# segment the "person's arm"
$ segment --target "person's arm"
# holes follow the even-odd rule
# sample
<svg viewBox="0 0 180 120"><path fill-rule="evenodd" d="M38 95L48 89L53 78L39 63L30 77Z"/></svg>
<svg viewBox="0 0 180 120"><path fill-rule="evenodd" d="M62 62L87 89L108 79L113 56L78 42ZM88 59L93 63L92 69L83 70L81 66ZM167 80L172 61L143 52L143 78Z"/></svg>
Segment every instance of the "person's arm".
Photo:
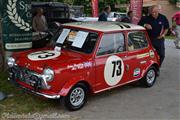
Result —
<svg viewBox="0 0 180 120"><path fill-rule="evenodd" d="M148 17L146 16L142 16L138 24L139 25L143 26L144 28L144 26L147 22Z"/></svg>
<svg viewBox="0 0 180 120"><path fill-rule="evenodd" d="M140 20L138 23L138 25L143 26L145 22L144 23L144 18L142 16Z"/></svg>
<svg viewBox="0 0 180 120"><path fill-rule="evenodd" d="M142 19L139 24L144 27L148 30L152 30L152 26L150 25L148 21L150 21L148 16L144 17L142 17Z"/></svg>
<svg viewBox="0 0 180 120"><path fill-rule="evenodd" d="M165 37L169 30L169 23L167 18L165 16L164 21L164 29L163 27L164 30L157 39L161 39Z"/></svg>
<svg viewBox="0 0 180 120"><path fill-rule="evenodd" d="M165 29L164 32L156 39L161 39L165 37L169 30L170 29Z"/></svg>
<svg viewBox="0 0 180 120"><path fill-rule="evenodd" d="M152 30L152 26L149 24L144 24L144 27L149 30Z"/></svg>

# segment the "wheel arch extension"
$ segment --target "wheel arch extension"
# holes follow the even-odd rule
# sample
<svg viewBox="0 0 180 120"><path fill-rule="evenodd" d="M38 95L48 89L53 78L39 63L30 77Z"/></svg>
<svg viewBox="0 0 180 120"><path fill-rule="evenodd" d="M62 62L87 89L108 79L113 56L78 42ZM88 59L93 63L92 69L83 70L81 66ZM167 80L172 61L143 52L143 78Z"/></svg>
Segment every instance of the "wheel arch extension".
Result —
<svg viewBox="0 0 180 120"><path fill-rule="evenodd" d="M82 84L86 86L89 93L93 93L91 92L93 91L90 85L90 83L89 83L85 80L78 80L76 81L70 81L64 85L62 89L60 90L59 94L62 96L67 96L72 87L73 87L78 84Z"/></svg>
<svg viewBox="0 0 180 120"><path fill-rule="evenodd" d="M155 68L157 71L157 76L159 76L160 75L159 70L160 72L159 65L156 63L152 64L151 66L155 67Z"/></svg>
<svg viewBox="0 0 180 120"><path fill-rule="evenodd" d="M158 63L152 62L152 60L150 65L149 63L149 65L144 71L141 75L141 78L143 78L146 74L149 69L149 68L153 66L157 71L157 76L159 76L160 72L159 71L159 67Z"/></svg>

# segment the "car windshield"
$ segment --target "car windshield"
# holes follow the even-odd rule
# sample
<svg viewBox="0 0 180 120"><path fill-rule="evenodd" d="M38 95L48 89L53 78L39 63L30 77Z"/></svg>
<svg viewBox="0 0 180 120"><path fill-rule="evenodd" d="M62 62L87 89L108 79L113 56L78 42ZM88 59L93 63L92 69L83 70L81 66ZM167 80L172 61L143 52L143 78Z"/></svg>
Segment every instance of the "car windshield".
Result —
<svg viewBox="0 0 180 120"><path fill-rule="evenodd" d="M88 54L92 53L93 49L94 50L98 36L98 34L94 32L80 30L74 29L65 28L61 29L58 33L55 38L56 42L56 46L58 46L65 49L76 51L78 52L82 52Z"/></svg>

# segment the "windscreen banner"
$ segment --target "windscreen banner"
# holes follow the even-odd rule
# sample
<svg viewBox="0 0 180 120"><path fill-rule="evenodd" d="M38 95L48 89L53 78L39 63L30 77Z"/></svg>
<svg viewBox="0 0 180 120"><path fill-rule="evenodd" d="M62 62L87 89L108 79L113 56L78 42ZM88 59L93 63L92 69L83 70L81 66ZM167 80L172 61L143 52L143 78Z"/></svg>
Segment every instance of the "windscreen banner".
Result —
<svg viewBox="0 0 180 120"><path fill-rule="evenodd" d="M92 17L98 17L98 0L93 0L91 1L92 7Z"/></svg>
<svg viewBox="0 0 180 120"><path fill-rule="evenodd" d="M144 0L131 0L130 3L130 9L133 13L133 17L132 21L134 24L138 24L138 23L140 20L142 16L143 1Z"/></svg>
<svg viewBox="0 0 180 120"><path fill-rule="evenodd" d="M31 10L31 0L2 0L2 7L1 5L2 13L2 34L3 44L6 51L16 51L28 49L32 48L32 36L31 23L32 19Z"/></svg>

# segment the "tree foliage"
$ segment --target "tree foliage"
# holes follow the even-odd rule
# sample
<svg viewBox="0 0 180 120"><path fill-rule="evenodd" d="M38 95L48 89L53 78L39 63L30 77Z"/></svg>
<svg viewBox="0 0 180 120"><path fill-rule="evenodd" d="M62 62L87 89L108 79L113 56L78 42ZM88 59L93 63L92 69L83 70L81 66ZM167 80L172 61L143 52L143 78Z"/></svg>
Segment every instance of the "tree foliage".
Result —
<svg viewBox="0 0 180 120"><path fill-rule="evenodd" d="M169 2L175 4L176 2L180 2L180 0L169 0Z"/></svg>
<svg viewBox="0 0 180 120"><path fill-rule="evenodd" d="M89 3L92 1L90 0L31 0L33 1L48 2L61 2L66 3L72 5L84 5L85 3ZM110 4L120 4L127 3L131 0L99 0L99 3Z"/></svg>
<svg viewBox="0 0 180 120"><path fill-rule="evenodd" d="M84 10L85 14L89 16L91 13L91 8L92 10L91 4L91 0L31 0L33 1L48 2L60 2L65 3L69 5L77 5L82 6L80 5L84 6ZM123 11L126 9L117 9L115 10L113 6L116 4L124 4L129 3L130 0L99 0L99 12L101 12L104 7L108 5L110 5L113 11Z"/></svg>

